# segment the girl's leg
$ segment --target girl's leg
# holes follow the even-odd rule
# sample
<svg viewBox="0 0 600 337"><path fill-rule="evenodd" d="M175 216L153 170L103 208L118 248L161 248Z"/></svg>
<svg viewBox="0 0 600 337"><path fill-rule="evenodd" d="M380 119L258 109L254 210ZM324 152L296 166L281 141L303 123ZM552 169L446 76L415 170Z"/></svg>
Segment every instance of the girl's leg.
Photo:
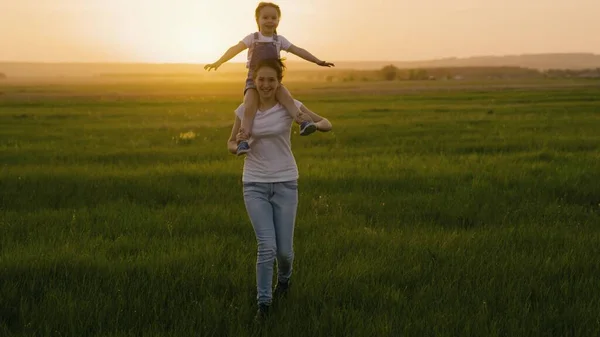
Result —
<svg viewBox="0 0 600 337"><path fill-rule="evenodd" d="M254 88L248 88L245 93L244 98L244 115L241 126L241 130L245 133L247 137L251 136L253 123L258 107L259 99L257 90Z"/></svg>
<svg viewBox="0 0 600 337"><path fill-rule="evenodd" d="M243 133L244 140L240 141L238 145L236 153L238 156L246 153L250 151L248 140L252 132L252 128L254 120L258 107L258 94L256 88L250 88L249 89L247 85L244 95L244 115L242 119L242 124L239 130Z"/></svg>
<svg viewBox="0 0 600 337"><path fill-rule="evenodd" d="M296 122L296 123L300 124L305 121L313 122L311 118L307 115L302 113L300 109L296 106L293 98L291 94L287 88L282 85L280 85L276 93L276 98L286 109L290 115Z"/></svg>
<svg viewBox="0 0 600 337"><path fill-rule="evenodd" d="M244 183L243 188L244 203L255 232L258 247L257 254L256 269L257 297L258 305L270 305L272 301L272 286L273 266L276 256L277 249L275 228L274 224L273 207L269 199L270 194L272 187L270 183Z"/></svg>

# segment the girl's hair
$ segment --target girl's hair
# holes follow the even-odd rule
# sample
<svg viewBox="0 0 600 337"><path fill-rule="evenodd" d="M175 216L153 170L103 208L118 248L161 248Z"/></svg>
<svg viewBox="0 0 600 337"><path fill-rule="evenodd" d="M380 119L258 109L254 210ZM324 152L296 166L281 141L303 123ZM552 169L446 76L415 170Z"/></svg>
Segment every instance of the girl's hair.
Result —
<svg viewBox="0 0 600 337"><path fill-rule="evenodd" d="M271 68L275 70L277 74L277 78L279 82L281 82L283 78L283 72L285 68L285 66L282 60L280 59L263 59L257 63L253 69L252 74L253 79L256 79L258 71L260 68L265 67Z"/></svg>
<svg viewBox="0 0 600 337"><path fill-rule="evenodd" d="M257 23L259 31L260 31L260 27L258 23L261 10L266 7L274 7L277 12L279 17L281 17L281 11L279 6L273 3L269 2L260 2L257 7L255 11L255 19ZM273 33L277 34L276 28Z"/></svg>

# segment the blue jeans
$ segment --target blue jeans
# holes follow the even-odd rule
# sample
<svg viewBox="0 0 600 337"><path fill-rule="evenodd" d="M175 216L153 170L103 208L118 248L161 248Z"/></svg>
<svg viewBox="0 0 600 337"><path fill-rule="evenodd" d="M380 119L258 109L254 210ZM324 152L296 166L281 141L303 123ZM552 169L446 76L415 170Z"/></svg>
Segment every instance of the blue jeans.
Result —
<svg viewBox="0 0 600 337"><path fill-rule="evenodd" d="M272 284L274 261L277 260L278 281L287 282L291 276L294 256L293 247L293 235L298 202L298 185L296 180L287 182L269 183L244 182L243 187L244 203L254 229L258 246L256 269L257 291L257 299L259 304L270 304L272 299Z"/></svg>

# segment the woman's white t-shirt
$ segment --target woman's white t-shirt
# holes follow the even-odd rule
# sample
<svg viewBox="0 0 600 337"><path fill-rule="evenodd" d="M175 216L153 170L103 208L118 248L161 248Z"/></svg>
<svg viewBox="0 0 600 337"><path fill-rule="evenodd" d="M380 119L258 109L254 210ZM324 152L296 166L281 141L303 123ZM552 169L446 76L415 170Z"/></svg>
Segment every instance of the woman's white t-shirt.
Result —
<svg viewBox="0 0 600 337"><path fill-rule="evenodd" d="M257 110L252 129L252 134L249 140L250 151L246 155L244 163L242 182L257 182L268 183L290 181L298 179L299 175L295 159L291 150L291 131L293 119L282 105L278 103L266 111ZM243 119L244 110L244 106L242 103L235 111L236 116L241 120ZM300 108L303 104L299 101L295 100L296 107Z"/></svg>

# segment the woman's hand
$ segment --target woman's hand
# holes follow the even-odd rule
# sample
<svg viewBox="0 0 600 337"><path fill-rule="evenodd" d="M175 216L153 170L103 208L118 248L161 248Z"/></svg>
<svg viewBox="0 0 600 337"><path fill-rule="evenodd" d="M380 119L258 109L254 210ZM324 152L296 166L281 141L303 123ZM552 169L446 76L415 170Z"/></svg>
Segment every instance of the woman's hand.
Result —
<svg viewBox="0 0 600 337"><path fill-rule="evenodd" d="M305 115L309 116L316 126L318 131L322 132L326 132L331 131L332 127L332 125L330 121L323 117L317 114L309 109L304 105L303 104L300 108L302 114Z"/></svg>
<svg viewBox="0 0 600 337"><path fill-rule="evenodd" d="M246 141L249 139L249 135L241 128L240 129L236 135L236 140L238 144L242 141Z"/></svg>

